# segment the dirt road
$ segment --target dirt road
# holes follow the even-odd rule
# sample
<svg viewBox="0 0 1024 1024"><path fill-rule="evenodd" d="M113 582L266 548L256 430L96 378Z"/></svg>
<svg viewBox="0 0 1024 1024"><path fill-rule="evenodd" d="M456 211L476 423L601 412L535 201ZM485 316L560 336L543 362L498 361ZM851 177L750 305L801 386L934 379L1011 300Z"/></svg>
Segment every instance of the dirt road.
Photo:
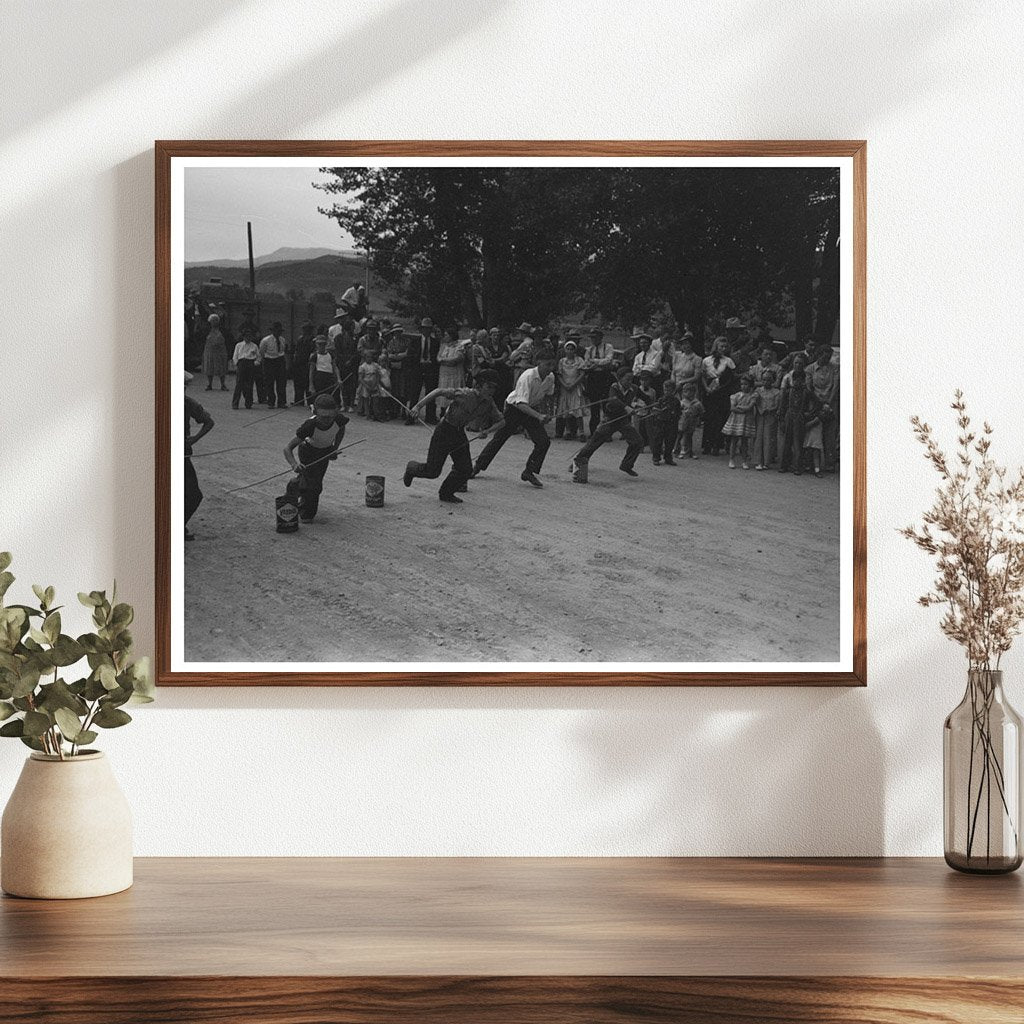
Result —
<svg viewBox="0 0 1024 1024"><path fill-rule="evenodd" d="M203 391L197 380L188 390L217 420L195 453L243 448L194 460L205 499L190 525L197 538L185 550L185 651L187 661L293 662L640 661L832 661L839 656L839 489L837 479L727 469L725 459L704 458L671 467L653 467L649 453L640 456L637 480L616 469L625 445L618 439L595 454L586 486L572 483L566 468L579 443L553 440L537 490L518 480L530 447L522 436L512 437L486 473L471 482L462 507L440 503L435 482L417 479L407 491L400 480L407 459L424 459L430 434L424 427L369 423L353 415L345 441L368 438L329 466L317 521L294 534L276 534L274 502L288 476L232 495L225 491L287 468L281 451L306 413L301 409L232 411L227 393ZM386 476L385 507L365 507L365 475Z"/></svg>

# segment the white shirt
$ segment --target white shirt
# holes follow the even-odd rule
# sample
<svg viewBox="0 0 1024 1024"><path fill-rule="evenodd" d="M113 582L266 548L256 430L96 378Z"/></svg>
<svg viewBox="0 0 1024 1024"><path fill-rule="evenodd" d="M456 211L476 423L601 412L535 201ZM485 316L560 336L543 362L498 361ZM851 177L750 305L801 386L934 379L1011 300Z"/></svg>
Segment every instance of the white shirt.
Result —
<svg viewBox="0 0 1024 1024"><path fill-rule="evenodd" d="M350 286L344 293L341 298L341 302L346 302L352 305L357 305L358 290L356 286Z"/></svg>
<svg viewBox="0 0 1024 1024"><path fill-rule="evenodd" d="M261 340L260 347L260 354L265 359L271 359L278 358L284 355L283 344L281 339L271 333L266 336Z"/></svg>
<svg viewBox="0 0 1024 1024"><path fill-rule="evenodd" d="M327 334L329 341L331 342L343 331L342 325L338 324L332 324L328 329Z"/></svg>
<svg viewBox="0 0 1024 1024"><path fill-rule="evenodd" d="M236 344L233 355L233 360L236 364L243 359L258 361L260 357L260 351L255 342L244 340Z"/></svg>
<svg viewBox="0 0 1024 1024"><path fill-rule="evenodd" d="M653 346L645 353L642 350L638 351L634 359L632 371L634 376L638 376L642 369L646 369L655 374L660 373L661 351L660 346L656 351Z"/></svg>
<svg viewBox="0 0 1024 1024"><path fill-rule="evenodd" d="M543 398L554 395L555 377L551 372L545 379L541 380L539 368L531 367L523 372L516 383L515 387L506 400L506 405L526 404L533 408L538 410Z"/></svg>

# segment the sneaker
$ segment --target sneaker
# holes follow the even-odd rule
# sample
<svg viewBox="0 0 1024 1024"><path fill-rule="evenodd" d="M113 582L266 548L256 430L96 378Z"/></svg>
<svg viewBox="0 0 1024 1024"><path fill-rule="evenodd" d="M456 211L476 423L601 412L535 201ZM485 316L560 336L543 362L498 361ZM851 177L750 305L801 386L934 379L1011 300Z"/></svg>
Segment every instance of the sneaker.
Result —
<svg viewBox="0 0 1024 1024"><path fill-rule="evenodd" d="M728 468L732 469L736 469L736 464L734 460L735 459L730 458L728 464Z"/></svg>
<svg viewBox="0 0 1024 1024"><path fill-rule="evenodd" d="M676 466L677 464L673 459L666 457L663 463L667 466Z"/></svg>
<svg viewBox="0 0 1024 1024"><path fill-rule="evenodd" d="M654 458L656 459L652 459L653 465L658 466L660 466L662 463L660 459Z"/></svg>
<svg viewBox="0 0 1024 1024"><path fill-rule="evenodd" d="M700 456L694 453L691 453L688 457L692 460L699 460Z"/></svg>
<svg viewBox="0 0 1024 1024"><path fill-rule="evenodd" d="M439 500L446 503L459 504L463 503L462 499L458 498L453 494L439 494Z"/></svg>
<svg viewBox="0 0 1024 1024"><path fill-rule="evenodd" d="M620 465L620 470L628 475L632 477L638 477L639 475L635 470L629 467L624 466Z"/></svg>
<svg viewBox="0 0 1024 1024"><path fill-rule="evenodd" d="M528 470L524 470L521 476L521 480L528 483L537 488L543 488L543 483L539 480L535 474Z"/></svg>
<svg viewBox="0 0 1024 1024"><path fill-rule="evenodd" d="M757 471L764 471L767 467L762 464L758 464L754 467L756 472Z"/></svg>
<svg viewBox="0 0 1024 1024"><path fill-rule="evenodd" d="M405 487L410 487L414 478L411 471L411 464L407 464L403 477L403 483Z"/></svg>
<svg viewBox="0 0 1024 1024"><path fill-rule="evenodd" d="M748 470L751 468L749 462L743 462L742 467L744 470Z"/></svg>

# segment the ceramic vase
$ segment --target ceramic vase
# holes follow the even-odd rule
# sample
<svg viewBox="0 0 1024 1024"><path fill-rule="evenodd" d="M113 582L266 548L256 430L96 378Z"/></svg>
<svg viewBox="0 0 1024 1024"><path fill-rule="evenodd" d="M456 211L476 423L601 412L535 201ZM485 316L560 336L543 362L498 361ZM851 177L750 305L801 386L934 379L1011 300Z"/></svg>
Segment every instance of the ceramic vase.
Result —
<svg viewBox="0 0 1024 1024"><path fill-rule="evenodd" d="M71 899L109 895L131 887L133 879L132 822L128 805L103 752L87 751L62 760L52 755L33 753L25 763L2 817L0 828L0 888L9 895L43 899Z"/></svg>

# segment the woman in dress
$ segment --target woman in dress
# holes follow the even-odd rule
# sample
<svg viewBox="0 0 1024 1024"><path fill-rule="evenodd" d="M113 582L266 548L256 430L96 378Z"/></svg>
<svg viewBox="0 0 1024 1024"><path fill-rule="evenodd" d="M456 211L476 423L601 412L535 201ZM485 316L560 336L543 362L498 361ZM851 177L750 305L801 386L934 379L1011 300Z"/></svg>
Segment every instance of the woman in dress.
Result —
<svg viewBox="0 0 1024 1024"><path fill-rule="evenodd" d="M730 413L730 396L735 390L735 364L730 357L729 341L722 335L714 341L711 354L702 361L701 376L705 414L702 441L704 454L719 455L723 446L722 429Z"/></svg>
<svg viewBox="0 0 1024 1024"><path fill-rule="evenodd" d="M464 387L465 377L466 343L461 343L458 338L458 330L450 327L444 334L437 358L439 366L438 387L445 389L455 389ZM440 396L437 400L437 407L443 412L451 401Z"/></svg>
<svg viewBox="0 0 1024 1024"><path fill-rule="evenodd" d="M220 317L216 314L212 314L207 318L210 326L205 342L202 363L202 372L208 379L207 391L213 390L213 380L215 376L219 377L222 391L227 391L226 378L228 361L225 337L220 329Z"/></svg>
<svg viewBox="0 0 1024 1024"><path fill-rule="evenodd" d="M569 440L576 440L583 432L582 428L586 405L584 394L584 379L587 365L578 354L578 346L575 340L568 340L565 347L565 355L559 360L557 375L559 386L558 400L556 410L556 437L564 436Z"/></svg>

